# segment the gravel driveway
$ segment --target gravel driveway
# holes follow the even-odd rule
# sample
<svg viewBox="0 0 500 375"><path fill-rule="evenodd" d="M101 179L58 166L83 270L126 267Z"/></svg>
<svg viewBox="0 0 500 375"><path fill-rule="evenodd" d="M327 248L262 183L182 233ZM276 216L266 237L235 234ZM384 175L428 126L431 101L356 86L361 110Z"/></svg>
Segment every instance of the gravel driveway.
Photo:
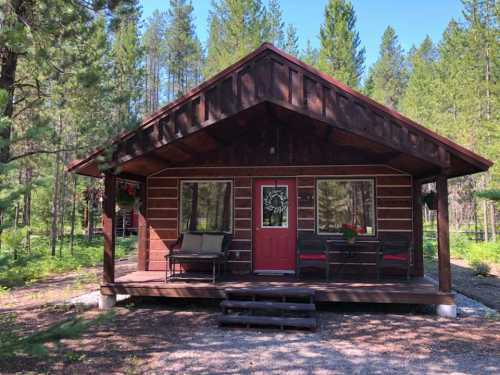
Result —
<svg viewBox="0 0 500 375"><path fill-rule="evenodd" d="M271 330L221 329L210 326L202 328L180 342L157 363L154 374L180 373L188 374L362 374L500 374L499 326L494 336L480 338L472 331L439 337L440 334L459 329L460 323L434 317L427 317L392 315L385 316L366 314L352 316L321 313L321 328L316 332L282 332ZM442 324L445 328L431 333L432 326Z"/></svg>

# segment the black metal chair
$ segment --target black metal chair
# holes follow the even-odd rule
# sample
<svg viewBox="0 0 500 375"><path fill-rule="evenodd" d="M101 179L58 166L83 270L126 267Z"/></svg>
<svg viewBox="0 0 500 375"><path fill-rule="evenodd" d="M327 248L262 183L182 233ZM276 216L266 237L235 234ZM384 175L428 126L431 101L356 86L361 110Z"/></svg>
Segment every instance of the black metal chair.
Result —
<svg viewBox="0 0 500 375"><path fill-rule="evenodd" d="M411 254L413 248L409 241L384 241L381 245L377 257L377 280L379 280L384 268L390 267L391 268L397 268L405 270L407 281L410 277Z"/></svg>
<svg viewBox="0 0 500 375"><path fill-rule="evenodd" d="M325 272L326 280L329 280L329 275L330 269L329 265L328 248L326 243L327 242L320 238L311 236L311 237L298 238L296 245L296 273L297 277L300 277L302 267L303 268L324 268Z"/></svg>

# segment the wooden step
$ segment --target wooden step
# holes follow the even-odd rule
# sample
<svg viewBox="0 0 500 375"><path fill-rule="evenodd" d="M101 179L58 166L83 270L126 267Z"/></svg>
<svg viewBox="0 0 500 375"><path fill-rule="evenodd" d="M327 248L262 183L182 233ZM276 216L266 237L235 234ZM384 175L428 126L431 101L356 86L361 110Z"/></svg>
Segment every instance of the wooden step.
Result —
<svg viewBox="0 0 500 375"><path fill-rule="evenodd" d="M315 296L315 290L310 288L236 288L234 289L225 289L226 296L231 296L250 297L254 296L259 297L271 297L275 298L279 297L296 298L310 298Z"/></svg>
<svg viewBox="0 0 500 375"><path fill-rule="evenodd" d="M281 317L266 316L235 315L219 315L219 324L232 324L255 325L286 327L304 328L313 329L317 328L317 320L314 318Z"/></svg>
<svg viewBox="0 0 500 375"><path fill-rule="evenodd" d="M297 311L312 312L316 310L315 304L307 303L294 303L280 302L258 301L243 301L225 300L221 302L220 306L225 309L272 309L286 311Z"/></svg>

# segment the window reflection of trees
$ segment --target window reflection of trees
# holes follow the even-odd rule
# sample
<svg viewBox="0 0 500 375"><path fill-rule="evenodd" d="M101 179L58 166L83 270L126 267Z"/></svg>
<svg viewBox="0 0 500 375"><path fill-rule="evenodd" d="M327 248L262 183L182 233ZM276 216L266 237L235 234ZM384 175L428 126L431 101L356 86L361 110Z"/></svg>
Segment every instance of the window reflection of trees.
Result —
<svg viewBox="0 0 500 375"><path fill-rule="evenodd" d="M374 235L374 204L373 181L365 180L347 180L323 179L318 181L318 231L324 233L339 233L341 228L342 224L354 224L363 227L368 235Z"/></svg>
<svg viewBox="0 0 500 375"><path fill-rule="evenodd" d="M227 232L231 231L231 183L226 181L209 181L205 182L183 182L181 186L182 202L181 212L182 224L182 231L223 231Z"/></svg>

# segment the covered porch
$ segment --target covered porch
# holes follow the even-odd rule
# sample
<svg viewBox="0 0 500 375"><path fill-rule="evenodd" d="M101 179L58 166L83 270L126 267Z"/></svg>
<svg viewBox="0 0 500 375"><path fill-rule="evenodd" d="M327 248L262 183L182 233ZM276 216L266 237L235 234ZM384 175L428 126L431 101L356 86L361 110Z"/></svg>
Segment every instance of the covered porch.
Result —
<svg viewBox="0 0 500 375"><path fill-rule="evenodd" d="M320 302L376 303L426 304L445 305L453 305L453 293L441 291L433 281L424 277L415 277L408 282L401 280L389 280L378 282L360 277L355 281L340 280L328 281L320 280L315 278L299 279L293 276L264 276L251 274L245 275L234 275L226 274L217 283L192 281L186 282L165 282L165 272L159 271L137 271L118 278L113 282L103 283L101 287L101 294L108 296L114 296L118 294L137 296L200 299L225 299L224 290L236 288L310 288L315 291L315 301Z"/></svg>
<svg viewBox="0 0 500 375"><path fill-rule="evenodd" d="M87 176L104 177L103 230L105 238L102 292L104 308L113 305L116 294L181 298L224 298L224 290L230 288L312 288L320 302L354 302L436 304L454 310L451 287L448 211L448 179L489 169L490 162L362 95L270 45L265 44L248 56L147 118L139 128L118 138L109 150L101 149L84 159L71 163L68 169ZM191 219L197 204L187 190L191 187L201 188L201 184L219 185L226 192L219 196L222 226L215 226L215 230L231 234L231 245L225 255L226 271L216 283L166 281L167 257L178 237L204 221ZM360 249L348 259L334 246L327 249L323 259L331 272L344 265L350 268L350 279L327 281L289 276L257 276L260 270L295 274L295 243L306 236L314 236L332 244L343 240L338 228L344 223L362 221L366 235L359 239ZM138 271L115 280L114 274L117 180L131 181L138 185L141 203L138 214ZM422 184L435 182L437 207L439 274L437 285L424 278L423 259ZM258 237L272 222L264 224L262 198L266 187L286 193L287 221L278 225L288 235L280 236L288 253L284 262L265 262L279 257L273 252L278 246L264 248ZM408 242L408 280L403 276L375 281L377 251L372 248L396 238ZM342 203L341 213L332 212L346 194L344 188L361 204Z"/></svg>

